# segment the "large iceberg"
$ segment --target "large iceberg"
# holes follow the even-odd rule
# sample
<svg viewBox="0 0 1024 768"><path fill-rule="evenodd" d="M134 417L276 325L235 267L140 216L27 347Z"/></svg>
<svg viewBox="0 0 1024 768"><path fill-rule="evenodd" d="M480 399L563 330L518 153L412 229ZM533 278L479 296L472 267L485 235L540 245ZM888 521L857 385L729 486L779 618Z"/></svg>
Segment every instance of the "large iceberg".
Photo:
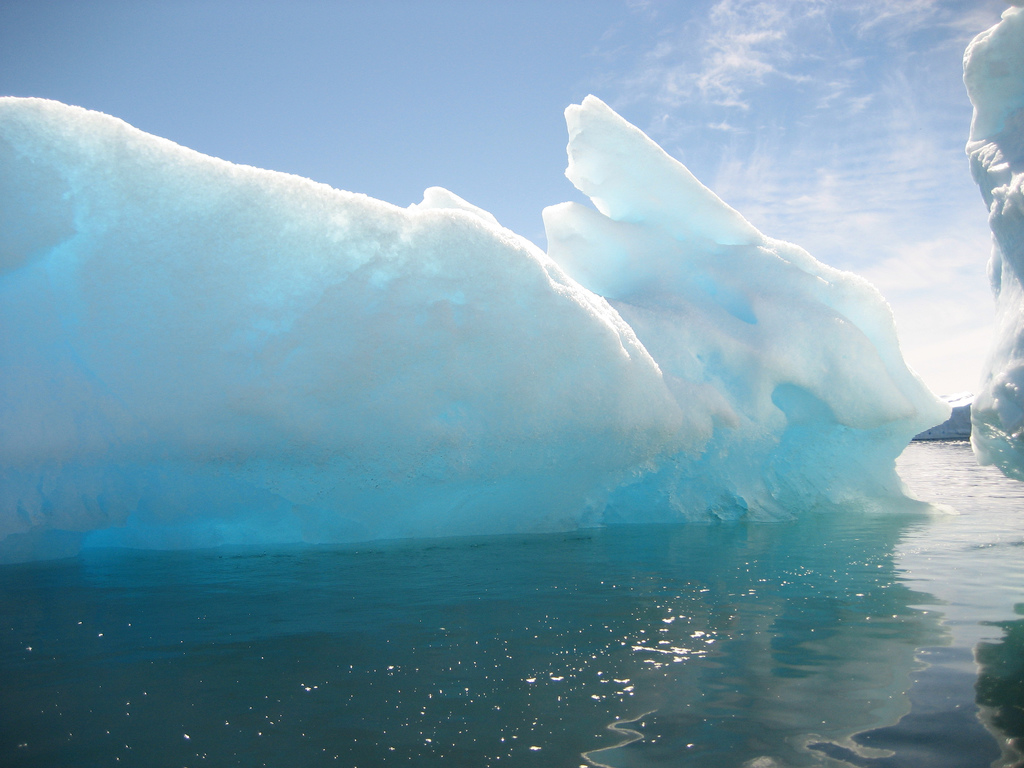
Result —
<svg viewBox="0 0 1024 768"><path fill-rule="evenodd" d="M978 183L989 212L989 223L994 237L988 273L996 300L997 323L994 340L985 367L983 383L972 407L972 444L981 463L998 465L1008 476L1024 479L1024 278L1024 8L1014 6L1005 11L1000 22L971 41L964 58L964 80L975 109L967 148L973 177Z"/></svg>
<svg viewBox="0 0 1024 768"><path fill-rule="evenodd" d="M545 210L550 253L502 227L492 215L437 187L407 209L289 175L229 164L144 133L113 117L41 99L0 98L0 560L59 556L86 546L182 547L273 542L344 542L378 538L564 529L635 520L779 519L802 510L903 499L893 460L913 436L949 414L902 361L889 308L868 282L818 263L802 249L764 236L643 134L594 97L568 109L569 177L598 209L570 203Z"/></svg>

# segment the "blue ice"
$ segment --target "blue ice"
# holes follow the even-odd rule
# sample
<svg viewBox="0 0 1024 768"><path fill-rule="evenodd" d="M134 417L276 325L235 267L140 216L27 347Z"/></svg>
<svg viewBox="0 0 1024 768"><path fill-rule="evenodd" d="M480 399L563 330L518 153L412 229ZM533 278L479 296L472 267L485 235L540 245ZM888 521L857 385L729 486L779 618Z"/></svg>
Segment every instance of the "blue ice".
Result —
<svg viewBox="0 0 1024 768"><path fill-rule="evenodd" d="M166 548L278 542L340 542L401 537L561 530L643 520L781 519L811 508L883 504L904 498L893 462L913 435L947 418L948 410L903 363L889 306L866 280L821 264L800 247L764 236L635 127L593 96L567 109L569 178L595 205L565 203L544 211L549 252L500 225L493 216L441 188L428 188L422 203L405 208L289 175L226 163L140 131L113 117L41 99L0 98L0 560L53 557L100 545Z"/></svg>

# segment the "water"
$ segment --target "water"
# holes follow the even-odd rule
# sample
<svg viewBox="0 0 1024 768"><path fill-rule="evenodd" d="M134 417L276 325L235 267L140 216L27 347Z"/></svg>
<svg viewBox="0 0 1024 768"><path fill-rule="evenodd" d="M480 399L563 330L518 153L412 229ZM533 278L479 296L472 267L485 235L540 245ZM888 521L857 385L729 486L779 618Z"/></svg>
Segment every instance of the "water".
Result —
<svg viewBox="0 0 1024 768"><path fill-rule="evenodd" d="M809 513L790 524L627 527L567 534L401 542L364 547L180 552L90 551L73 560L0 567L0 766L385 766L696 766L768 768L787 766L986 766L1018 759L1006 739L1024 735L1024 485L974 464L966 444L913 444L901 459L901 473L918 494L957 509L959 515L820 516Z"/></svg>

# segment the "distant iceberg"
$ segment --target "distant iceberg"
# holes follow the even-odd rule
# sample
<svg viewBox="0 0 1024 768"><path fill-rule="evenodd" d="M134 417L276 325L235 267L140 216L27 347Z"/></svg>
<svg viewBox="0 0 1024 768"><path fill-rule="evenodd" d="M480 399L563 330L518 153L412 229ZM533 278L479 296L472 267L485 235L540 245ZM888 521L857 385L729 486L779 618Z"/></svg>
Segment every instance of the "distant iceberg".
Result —
<svg viewBox="0 0 1024 768"><path fill-rule="evenodd" d="M566 110L570 134L568 176L598 209L567 203L544 211L550 253L499 225L492 215L440 188L407 209L296 177L227 163L138 131L116 118L42 99L0 98L0 560L70 555L82 546L196 547L228 543L343 542L382 538L568 529L637 520L780 519L808 509L903 499L893 460L915 434L947 417L949 411L903 363L888 305L864 279L823 266L799 247L766 238L643 134L594 97Z"/></svg>
<svg viewBox="0 0 1024 768"><path fill-rule="evenodd" d="M914 440L918 441L941 440L958 440L965 441L971 438L971 411L974 398L973 393L966 392L942 397L951 406L951 412L949 418L940 424L934 426L915 436Z"/></svg>
<svg viewBox="0 0 1024 768"><path fill-rule="evenodd" d="M972 172L988 208L993 241L989 275L996 301L996 333L985 367L982 388L974 402L972 444L981 463L997 465L1009 476L1024 480L1024 256L1024 74L1024 8L1012 7L1004 11L1001 22L976 37L967 48L964 59L964 81L975 109L967 148Z"/></svg>

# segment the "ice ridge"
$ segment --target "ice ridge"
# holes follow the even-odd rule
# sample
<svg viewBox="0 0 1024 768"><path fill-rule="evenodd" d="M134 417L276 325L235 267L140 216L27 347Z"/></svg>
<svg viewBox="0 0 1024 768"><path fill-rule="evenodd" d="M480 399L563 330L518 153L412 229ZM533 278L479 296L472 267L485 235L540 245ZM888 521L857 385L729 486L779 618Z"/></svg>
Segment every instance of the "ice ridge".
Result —
<svg viewBox="0 0 1024 768"><path fill-rule="evenodd" d="M404 208L286 174L230 164L144 133L113 117L41 99L0 98L0 554L7 561L67 555L84 546L185 547L553 530L644 520L777 519L803 510L902 499L892 462L911 437L949 414L902 361L889 308L866 281L822 265L798 247L765 237L645 136L593 96L569 110L569 177L598 207L564 204L544 211L550 253L501 226L491 215L443 189L428 188L422 203Z"/></svg>

